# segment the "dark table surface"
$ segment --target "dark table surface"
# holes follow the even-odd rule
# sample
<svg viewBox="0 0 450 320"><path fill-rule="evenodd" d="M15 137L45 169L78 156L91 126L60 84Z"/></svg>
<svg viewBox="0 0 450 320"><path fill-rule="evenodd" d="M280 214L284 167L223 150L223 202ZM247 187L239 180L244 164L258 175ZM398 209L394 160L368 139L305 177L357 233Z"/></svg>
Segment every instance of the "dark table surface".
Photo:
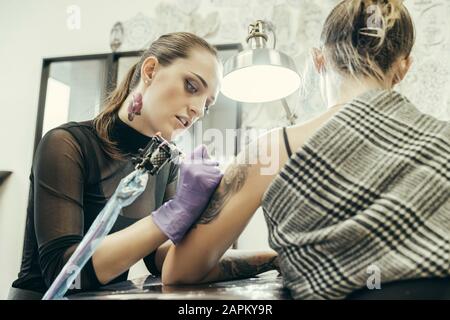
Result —
<svg viewBox="0 0 450 320"><path fill-rule="evenodd" d="M103 287L94 292L90 292L80 293L66 297L72 300L82 300L86 299L107 300L115 299L124 300L134 299L141 300L159 300L163 299L198 300L213 300L217 299L230 300L251 300L255 299L264 300L282 300L291 299L287 289L283 288L282 279L276 271L270 271L255 277L246 279L213 283L197 285L181 286L162 286L161 281L159 277L150 276L127 281Z"/></svg>
<svg viewBox="0 0 450 320"><path fill-rule="evenodd" d="M255 277L246 279L205 284L184 286L162 286L159 277L149 276L102 287L94 292L88 292L71 295L66 297L67 299L80 300L90 299L101 300L185 300L287 300L292 298L287 289L283 287L282 280L277 271L270 271ZM350 294L347 299L367 300L380 299L394 300L401 299L439 299L450 300L450 277L444 278L414 279L384 283L381 290L371 290L363 288Z"/></svg>

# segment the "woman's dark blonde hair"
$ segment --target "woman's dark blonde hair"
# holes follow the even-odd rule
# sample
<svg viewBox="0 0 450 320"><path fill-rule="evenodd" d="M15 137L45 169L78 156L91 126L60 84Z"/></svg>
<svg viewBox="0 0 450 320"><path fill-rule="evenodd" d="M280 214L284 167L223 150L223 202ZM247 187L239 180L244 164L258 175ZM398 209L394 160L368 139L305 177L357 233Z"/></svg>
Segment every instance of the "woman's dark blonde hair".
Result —
<svg viewBox="0 0 450 320"><path fill-rule="evenodd" d="M160 65L167 66L174 62L174 60L181 58L188 58L191 50L195 48L205 49L218 59L218 55L216 49L205 40L191 33L185 32L176 32L163 35L151 44L149 49L144 52L139 60L128 72L123 80L111 94L106 99L103 110L94 118L94 126L97 134L101 140L103 148L108 155L114 159L122 159L122 156L118 150L115 142L111 140L111 131L119 110L129 94L136 88L141 79L141 68L143 63L148 57L153 56L157 58Z"/></svg>
<svg viewBox="0 0 450 320"><path fill-rule="evenodd" d="M399 57L409 57L415 40L414 26L410 15L402 0L344 0L335 7L326 19L321 36L322 49L326 60L330 62L337 70L344 74L353 76L358 79L362 77L370 77L384 83L387 74ZM378 31L378 37L372 33ZM367 30L371 27L376 29Z"/></svg>

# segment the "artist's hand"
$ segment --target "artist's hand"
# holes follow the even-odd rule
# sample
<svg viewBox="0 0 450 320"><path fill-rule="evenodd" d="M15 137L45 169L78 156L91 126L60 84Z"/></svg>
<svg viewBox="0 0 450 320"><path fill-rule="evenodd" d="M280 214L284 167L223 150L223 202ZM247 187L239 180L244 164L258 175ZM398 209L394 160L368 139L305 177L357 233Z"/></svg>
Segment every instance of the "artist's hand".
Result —
<svg viewBox="0 0 450 320"><path fill-rule="evenodd" d="M218 167L219 163L210 159L205 146L201 145L195 149L191 155L180 165L180 175L177 190L175 197L164 204L158 209L152 213L154 223L176 244L181 241L185 234L191 226L198 218L204 210L208 204L209 200L219 184L223 176Z"/></svg>

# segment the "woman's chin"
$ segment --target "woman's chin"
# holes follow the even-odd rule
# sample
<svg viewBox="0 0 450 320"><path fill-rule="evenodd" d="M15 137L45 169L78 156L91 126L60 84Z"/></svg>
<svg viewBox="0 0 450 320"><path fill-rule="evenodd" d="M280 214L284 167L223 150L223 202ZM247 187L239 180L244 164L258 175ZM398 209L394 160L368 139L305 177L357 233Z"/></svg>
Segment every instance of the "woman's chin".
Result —
<svg viewBox="0 0 450 320"><path fill-rule="evenodd" d="M170 134L170 140L173 140L184 134L186 131L186 129L183 129L177 128L173 130L172 131Z"/></svg>

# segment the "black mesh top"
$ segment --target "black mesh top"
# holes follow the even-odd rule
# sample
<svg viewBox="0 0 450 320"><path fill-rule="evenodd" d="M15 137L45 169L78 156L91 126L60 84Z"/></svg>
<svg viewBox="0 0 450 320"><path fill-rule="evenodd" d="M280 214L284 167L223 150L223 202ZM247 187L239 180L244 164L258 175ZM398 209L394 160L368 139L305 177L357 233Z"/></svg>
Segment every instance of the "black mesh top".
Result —
<svg viewBox="0 0 450 320"><path fill-rule="evenodd" d="M13 282L13 287L41 292L45 292L59 273L98 214L112 195L122 178L134 170L131 157L136 154L138 149L146 146L150 138L133 129L116 117L112 130L112 140L116 142L119 149L126 157L123 161L110 159L101 147L101 142L96 133L92 121L82 122L70 122L48 132L42 139L36 151L30 177L31 182L21 269L17 280ZM156 176L150 176L146 190L134 203L123 209L110 233L118 231L147 216L164 202L171 198L175 192L178 170L177 165L166 165ZM91 290L100 286L90 259L81 272L81 290ZM153 252L143 259L150 272L156 273ZM115 278L111 283L127 280L128 271Z"/></svg>

